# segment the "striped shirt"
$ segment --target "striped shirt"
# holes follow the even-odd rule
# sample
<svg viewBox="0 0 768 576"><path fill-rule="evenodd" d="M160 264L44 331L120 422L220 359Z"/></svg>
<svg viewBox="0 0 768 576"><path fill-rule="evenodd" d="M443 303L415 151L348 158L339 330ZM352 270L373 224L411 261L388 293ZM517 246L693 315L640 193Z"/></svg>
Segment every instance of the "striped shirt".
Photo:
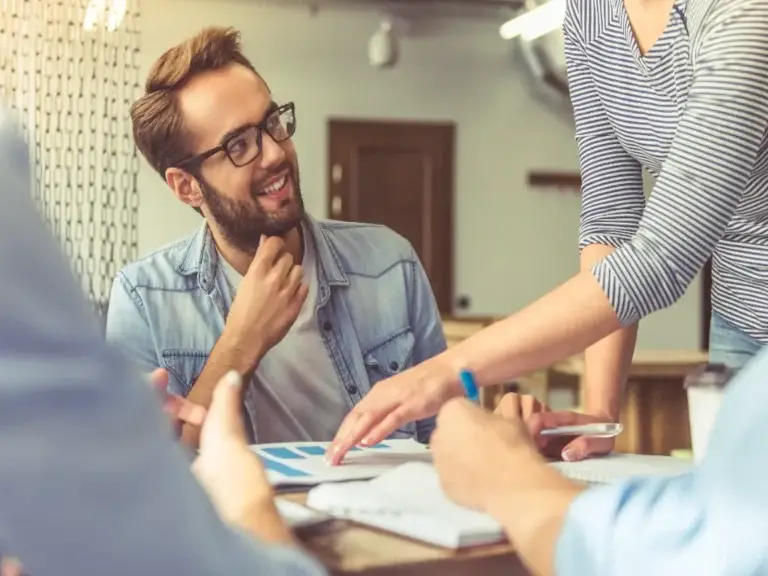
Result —
<svg viewBox="0 0 768 576"><path fill-rule="evenodd" d="M768 0L677 0L664 33L645 55L641 55L621 0L569 0L565 23L566 57L582 174L581 248L593 243L618 248L592 270L624 326L679 300L707 259L713 255L713 310L757 340L768 344L768 51ZM642 167L655 178L654 190L646 203L642 183Z"/></svg>

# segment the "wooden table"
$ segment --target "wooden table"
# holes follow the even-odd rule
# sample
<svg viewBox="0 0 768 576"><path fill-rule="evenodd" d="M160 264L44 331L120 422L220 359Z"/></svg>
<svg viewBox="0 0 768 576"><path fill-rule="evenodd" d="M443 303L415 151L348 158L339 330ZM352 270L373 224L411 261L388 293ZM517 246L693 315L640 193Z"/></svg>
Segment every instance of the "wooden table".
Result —
<svg viewBox="0 0 768 576"><path fill-rule="evenodd" d="M334 575L389 576L455 576L471 574L486 576L528 576L529 572L524 567L509 544L503 544L479 547L457 552L431 546L351 522L339 520L299 532L299 537L305 547ZM306 494L287 494L280 497L303 503L306 499Z"/></svg>
<svg viewBox="0 0 768 576"><path fill-rule="evenodd" d="M691 445L687 398L683 385L684 378L698 366L708 361L707 352L686 350L637 350L634 356L627 383L620 420L624 426L624 431L617 439L616 450L620 452L669 455L674 449L689 449ZM584 406L584 389L583 382L585 369L583 356L575 356L550 367L549 377L568 376L576 378L581 401L579 405Z"/></svg>

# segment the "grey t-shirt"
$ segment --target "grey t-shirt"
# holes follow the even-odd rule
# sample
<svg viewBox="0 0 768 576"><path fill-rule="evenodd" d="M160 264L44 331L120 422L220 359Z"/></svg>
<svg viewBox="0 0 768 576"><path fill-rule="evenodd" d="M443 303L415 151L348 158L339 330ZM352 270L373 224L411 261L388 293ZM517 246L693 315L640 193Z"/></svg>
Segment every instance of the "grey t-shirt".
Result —
<svg viewBox="0 0 768 576"><path fill-rule="evenodd" d="M315 245L311 234L304 229L304 255L302 264L305 280L309 288L308 296L295 322L285 337L266 354L258 366L251 385L245 392L248 405L256 407L253 422L257 442L320 441L332 440L341 422L351 408L327 350L317 323L316 309L318 294L318 280ZM219 254L219 260L234 298L243 277Z"/></svg>

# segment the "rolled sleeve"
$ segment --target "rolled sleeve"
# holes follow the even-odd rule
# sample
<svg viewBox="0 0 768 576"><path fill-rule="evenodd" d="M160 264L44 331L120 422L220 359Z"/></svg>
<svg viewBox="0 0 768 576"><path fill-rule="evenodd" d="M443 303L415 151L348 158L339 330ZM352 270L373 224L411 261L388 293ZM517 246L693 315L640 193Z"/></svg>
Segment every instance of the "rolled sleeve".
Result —
<svg viewBox="0 0 768 576"><path fill-rule="evenodd" d="M693 76L687 103L668 154L635 236L593 268L593 273L607 295L621 323L628 325L653 312L671 305L680 298L713 251L732 217L746 189L768 126L768 0L746 0L738 3L721 2L708 17L694 61Z"/></svg>

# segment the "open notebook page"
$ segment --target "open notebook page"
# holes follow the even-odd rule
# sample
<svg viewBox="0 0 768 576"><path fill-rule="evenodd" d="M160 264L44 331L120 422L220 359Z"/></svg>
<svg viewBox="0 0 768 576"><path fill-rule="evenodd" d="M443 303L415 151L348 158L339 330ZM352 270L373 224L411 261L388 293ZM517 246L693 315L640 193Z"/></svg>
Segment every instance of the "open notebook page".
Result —
<svg viewBox="0 0 768 576"><path fill-rule="evenodd" d="M692 471L693 466L692 461L687 459L663 456L624 454L611 454L606 456L592 458L577 462L553 462L551 465L558 469L565 476L577 481L593 484L605 484L637 476L666 476L682 474Z"/></svg>
<svg viewBox="0 0 768 576"><path fill-rule="evenodd" d="M498 542L505 539L501 526L488 516L459 506L448 500L441 489L437 475L430 463L413 462L398 467L370 481L320 485L309 492L307 502L309 507L326 512L334 516L351 520L443 547L453 548Z"/></svg>
<svg viewBox="0 0 768 576"><path fill-rule="evenodd" d="M276 507L284 522L294 529L299 529L324 523L333 519L327 514L307 507L298 503L287 500L278 497L275 501Z"/></svg>

